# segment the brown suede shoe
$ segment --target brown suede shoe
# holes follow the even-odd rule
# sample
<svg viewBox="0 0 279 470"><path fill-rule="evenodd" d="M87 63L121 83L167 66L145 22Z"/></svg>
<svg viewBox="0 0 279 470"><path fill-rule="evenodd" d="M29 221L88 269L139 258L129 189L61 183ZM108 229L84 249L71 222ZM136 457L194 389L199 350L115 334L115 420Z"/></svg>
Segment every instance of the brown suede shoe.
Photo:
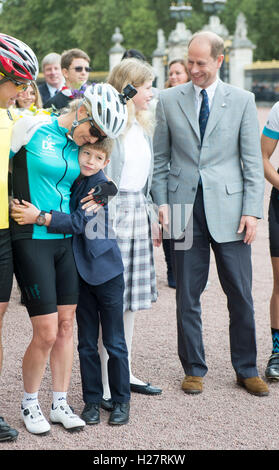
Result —
<svg viewBox="0 0 279 470"><path fill-rule="evenodd" d="M239 377L237 377L237 384L244 387L248 392L254 395L259 396L265 396L269 395L269 390L267 384L261 379L257 376L258 377L253 377L244 379Z"/></svg>
<svg viewBox="0 0 279 470"><path fill-rule="evenodd" d="M182 389L185 393L192 394L198 394L202 392L203 390L203 384L202 377L196 376L185 376L185 377L182 383Z"/></svg>

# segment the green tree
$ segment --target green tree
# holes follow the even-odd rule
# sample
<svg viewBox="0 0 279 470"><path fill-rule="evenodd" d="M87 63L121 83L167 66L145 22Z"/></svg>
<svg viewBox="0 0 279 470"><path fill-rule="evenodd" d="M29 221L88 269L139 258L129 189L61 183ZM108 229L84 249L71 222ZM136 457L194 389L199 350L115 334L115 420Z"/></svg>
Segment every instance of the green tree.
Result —
<svg viewBox="0 0 279 470"><path fill-rule="evenodd" d="M129 3L127 0L110 0L102 1L98 0L93 2L89 5L84 5L80 7L75 16L75 21L71 33L72 37L81 48L88 52L93 61L93 66L95 70L108 70L108 58L109 50L112 46L111 38L116 27L122 27L123 19L125 16Z"/></svg>
<svg viewBox="0 0 279 470"><path fill-rule="evenodd" d="M150 60L156 45L158 28L163 29L166 39L175 27L176 21L170 17L169 8L172 0L86 0L82 3L78 0L5 0L0 18L0 30L21 39L31 46L37 54L40 61L46 53L54 51L60 53L67 48L78 47L85 50L92 58L94 70L108 70L108 52L112 45L111 38L116 27L120 27L124 39L123 46L127 48L137 48ZM279 21L279 0L227 0L226 8L221 15L221 21L229 28L230 35L234 33L237 14L243 12L247 18L248 36L256 46L254 53L254 58L264 60L279 59L279 43L276 39ZM194 32L200 29L204 24L208 23L208 14L204 12L202 0L192 0L193 12L191 17L186 19L187 28Z"/></svg>
<svg viewBox="0 0 279 470"><path fill-rule="evenodd" d="M155 12L151 9L149 0L130 0L129 4L130 12L129 16L126 16L123 23L123 33L125 40L125 47L128 49L133 48L139 50L151 61L152 53L156 47L157 39L157 33L158 25Z"/></svg>
<svg viewBox="0 0 279 470"><path fill-rule="evenodd" d="M71 0L71 2L64 0L59 0L59 3L55 0L7 0L3 5L3 11L0 17L0 31L13 35L24 41L34 49L40 59L47 53L53 51L60 53L65 49L74 47L76 44L69 33L71 31L74 20L74 15L80 4L79 0Z"/></svg>
<svg viewBox="0 0 279 470"><path fill-rule="evenodd" d="M277 37L278 32L279 16L279 2L276 0L265 0L264 2L261 0L228 0L227 3L226 8L222 14L221 18L228 28L231 34L234 34L237 15L241 12L246 16L248 29L248 37L256 46L254 53L254 60L266 60L275 59L279 60L279 42L273 39Z"/></svg>

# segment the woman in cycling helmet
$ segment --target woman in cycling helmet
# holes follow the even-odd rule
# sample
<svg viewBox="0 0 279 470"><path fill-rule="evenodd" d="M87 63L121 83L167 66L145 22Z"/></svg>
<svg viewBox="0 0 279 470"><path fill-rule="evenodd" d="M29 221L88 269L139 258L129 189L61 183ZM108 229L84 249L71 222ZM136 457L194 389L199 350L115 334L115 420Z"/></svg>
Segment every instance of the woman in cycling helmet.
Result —
<svg viewBox="0 0 279 470"><path fill-rule="evenodd" d="M152 179L153 165L152 136L153 126L153 114L149 110L149 105L153 96L152 91L153 71L149 64L134 58L127 58L114 67L107 80L121 94L128 83L136 87L137 93L127 104L128 112L128 123L125 133L116 140L109 167L106 167L106 173L117 184L119 191L117 195L109 204L110 215L114 221L114 226L122 256L124 267L125 290L124 295L124 317L125 335L129 356L130 364L135 311L149 309L157 298L157 294L151 231L151 226L157 230L156 237L159 237L157 219L152 207L152 203L149 193ZM130 375L131 391L147 394L161 394L161 389L153 386L135 377L132 372L130 367ZM104 399L110 398L106 366L107 355L104 348L102 348ZM109 408L111 404L104 401L102 406ZM160 243L157 238L154 243L157 247Z"/></svg>
<svg viewBox="0 0 279 470"><path fill-rule="evenodd" d="M78 296L78 278L71 245L71 235L48 233L44 214L53 210L70 213L69 203L71 187L75 179L79 176L78 153L79 146L101 140L108 136L115 138L124 130L127 119L127 109L121 102L119 95L109 84L98 85L98 106L94 108L96 91L94 86L88 87L83 99L72 101L68 111L58 117L33 117L25 116L15 123L12 140L13 170L13 195L20 201L29 201L41 209L41 213L34 225L19 225L13 221L11 229L15 268L15 272L33 328L33 337L23 358L23 371L24 393L21 409L22 418L29 432L39 434L47 433L51 427L40 409L38 394L47 361L49 357L52 376L53 399L50 415L50 421L62 423L67 430L82 429L85 424L73 411L67 403L67 392L71 374L73 355L73 330L74 318Z"/></svg>
<svg viewBox="0 0 279 470"><path fill-rule="evenodd" d="M3 320L9 301L12 287L13 271L13 267L12 252L9 227L8 206L8 173L10 142L14 119L13 112L7 109L14 104L19 92L28 87L28 83L36 79L38 72L38 64L36 56L30 48L26 44L19 40L5 34L0 34L0 153L1 157L0 174L0 374L1 376L2 360L3 354L1 341ZM7 424L1 416L0 418L0 442L5 441L13 440L17 438L18 432Z"/></svg>

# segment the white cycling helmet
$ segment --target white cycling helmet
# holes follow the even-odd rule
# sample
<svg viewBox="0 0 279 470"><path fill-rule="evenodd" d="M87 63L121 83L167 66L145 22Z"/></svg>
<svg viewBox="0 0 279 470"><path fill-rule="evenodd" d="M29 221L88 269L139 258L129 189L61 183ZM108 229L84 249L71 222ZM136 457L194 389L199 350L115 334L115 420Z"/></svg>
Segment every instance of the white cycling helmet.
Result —
<svg viewBox="0 0 279 470"><path fill-rule="evenodd" d="M89 85L84 94L84 99L90 103L92 113L92 117L97 126L109 137L113 139L118 137L124 130L127 124L128 114L127 105L121 100L121 96L114 87L109 84L102 83Z"/></svg>

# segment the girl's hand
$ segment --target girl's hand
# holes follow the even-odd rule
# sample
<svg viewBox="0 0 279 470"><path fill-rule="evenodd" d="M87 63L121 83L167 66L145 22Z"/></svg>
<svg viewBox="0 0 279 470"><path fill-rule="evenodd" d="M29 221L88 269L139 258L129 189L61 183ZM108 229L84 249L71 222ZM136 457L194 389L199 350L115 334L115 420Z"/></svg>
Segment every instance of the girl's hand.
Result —
<svg viewBox="0 0 279 470"><path fill-rule="evenodd" d="M160 246L162 242L162 230L159 224L155 222L152 225L152 232L153 246L156 247L160 247Z"/></svg>

